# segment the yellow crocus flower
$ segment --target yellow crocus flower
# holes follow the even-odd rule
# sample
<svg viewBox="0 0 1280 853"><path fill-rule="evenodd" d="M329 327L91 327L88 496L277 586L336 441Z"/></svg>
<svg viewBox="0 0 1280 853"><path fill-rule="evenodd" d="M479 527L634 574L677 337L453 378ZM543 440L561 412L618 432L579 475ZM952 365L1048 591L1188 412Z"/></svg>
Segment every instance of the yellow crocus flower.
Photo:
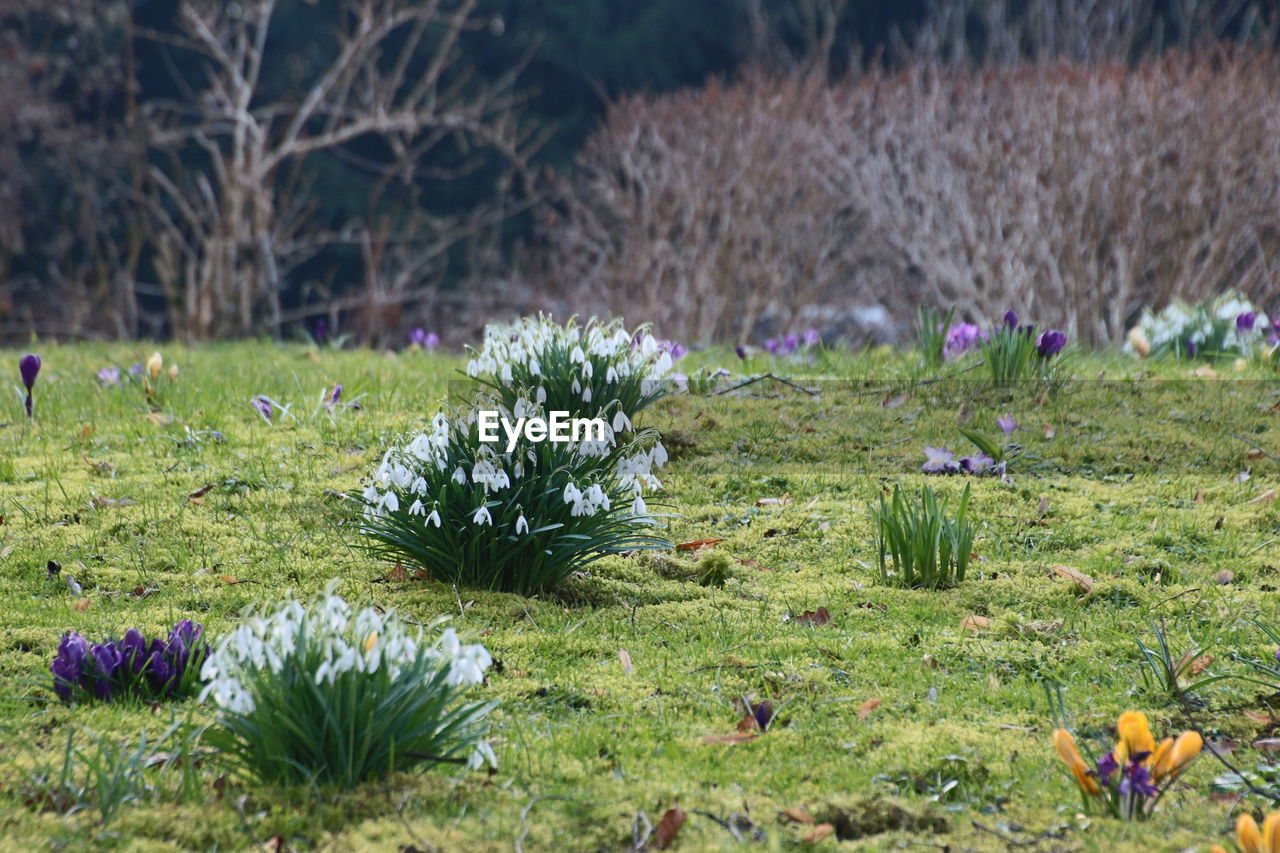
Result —
<svg viewBox="0 0 1280 853"><path fill-rule="evenodd" d="M1117 727L1120 740L1115 753L1117 760L1123 765L1130 757L1144 752L1153 753L1155 749L1155 742L1146 718L1140 711L1126 711L1117 719Z"/></svg>
<svg viewBox="0 0 1280 853"><path fill-rule="evenodd" d="M1075 745L1074 739L1070 733L1063 729L1056 729L1053 733L1053 740L1058 753L1064 762L1071 770L1082 790L1095 797L1101 793L1101 788L1097 779L1090 774L1088 765L1080 755Z"/></svg>
<svg viewBox="0 0 1280 853"><path fill-rule="evenodd" d="M149 377L154 380L159 376L163 368L163 357L157 350L148 360L146 366L146 370Z"/></svg>
<svg viewBox="0 0 1280 853"><path fill-rule="evenodd" d="M1200 753L1203 747L1203 737L1196 731L1184 731L1175 741L1171 750L1168 771L1170 780L1177 777ZM1275 851L1280 853L1280 846Z"/></svg>
<svg viewBox="0 0 1280 853"><path fill-rule="evenodd" d="M1172 764L1174 741L1173 737L1166 737L1158 746L1148 760L1148 764L1153 782L1158 782L1169 774Z"/></svg>
<svg viewBox="0 0 1280 853"><path fill-rule="evenodd" d="M1243 853L1269 853L1264 847L1262 836L1254 819L1246 814L1240 816L1237 822L1236 829L1237 841Z"/></svg>
<svg viewBox="0 0 1280 853"><path fill-rule="evenodd" d="M1262 830L1262 841L1265 849L1270 853L1280 853L1280 812L1273 812L1264 819Z"/></svg>

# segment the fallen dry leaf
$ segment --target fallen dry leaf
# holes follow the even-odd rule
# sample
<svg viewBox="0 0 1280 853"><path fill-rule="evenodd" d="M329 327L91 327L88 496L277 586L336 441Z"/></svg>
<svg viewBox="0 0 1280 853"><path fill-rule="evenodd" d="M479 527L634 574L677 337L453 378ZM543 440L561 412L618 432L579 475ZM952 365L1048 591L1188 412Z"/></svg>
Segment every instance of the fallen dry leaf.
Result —
<svg viewBox="0 0 1280 853"><path fill-rule="evenodd" d="M1094 579L1074 568L1064 565L1056 565L1051 568L1055 574L1073 583L1082 591L1087 594L1092 593L1095 585Z"/></svg>
<svg viewBox="0 0 1280 853"><path fill-rule="evenodd" d="M812 825L815 821L814 817L808 813L805 809L798 807L792 807L781 810L780 817L801 825Z"/></svg>
<svg viewBox="0 0 1280 853"><path fill-rule="evenodd" d="M222 574L218 576L220 581L226 584L231 585L237 584L241 582L235 577L227 574Z"/></svg>
<svg viewBox="0 0 1280 853"><path fill-rule="evenodd" d="M1213 663L1214 657L1210 655L1200 655L1191 661L1189 667L1189 671L1192 676L1199 676L1207 667Z"/></svg>
<svg viewBox="0 0 1280 853"><path fill-rule="evenodd" d="M1258 711L1245 710L1243 713L1248 719L1261 724L1271 724L1274 720L1271 714Z"/></svg>
<svg viewBox="0 0 1280 853"><path fill-rule="evenodd" d="M624 649L619 649L618 655L622 669L625 675L631 675L634 670L631 657L628 651Z"/></svg>
<svg viewBox="0 0 1280 853"><path fill-rule="evenodd" d="M823 823L817 825L800 840L806 843L818 843L834 835L835 833L835 826L830 823Z"/></svg>
<svg viewBox="0 0 1280 853"><path fill-rule="evenodd" d="M778 506L787 506L790 502L789 492L785 494L779 498L762 498L756 501L755 507Z"/></svg>
<svg viewBox="0 0 1280 853"><path fill-rule="evenodd" d="M991 620L987 617L975 614L966 617L961 620L960 625L960 629L976 632L980 632L989 628L991 624Z"/></svg>
<svg viewBox="0 0 1280 853"><path fill-rule="evenodd" d="M725 540L722 538L704 538L675 545L677 551L693 551L708 547L712 547Z"/></svg>
<svg viewBox="0 0 1280 853"><path fill-rule="evenodd" d="M402 583L408 581L408 572L402 563L397 561L396 565L386 574L386 580L395 583Z"/></svg>
<svg viewBox="0 0 1280 853"><path fill-rule="evenodd" d="M906 403L909 398L907 394L903 393L890 397L883 398L881 405L886 408L892 410L897 408Z"/></svg>
<svg viewBox="0 0 1280 853"><path fill-rule="evenodd" d="M818 627L827 626L831 621L831 616L828 610L823 606L819 606L816 611L805 611L800 615L794 618L797 623L806 623Z"/></svg>
<svg viewBox="0 0 1280 853"><path fill-rule="evenodd" d="M1042 496L1037 507L1037 519L1044 519L1050 508L1050 503L1047 496Z"/></svg>
<svg viewBox="0 0 1280 853"><path fill-rule="evenodd" d="M1249 450L1245 453L1245 458L1252 460L1257 460L1264 457L1265 453L1258 449L1254 448Z"/></svg>
<svg viewBox="0 0 1280 853"><path fill-rule="evenodd" d="M1265 738L1254 741L1252 745L1255 749L1267 751L1280 751L1280 738Z"/></svg>
<svg viewBox="0 0 1280 853"><path fill-rule="evenodd" d="M85 611L90 608L91 603L90 599L86 598L78 598L72 605L72 609L79 612Z"/></svg>
<svg viewBox="0 0 1280 853"><path fill-rule="evenodd" d="M1053 439L1056 434L1056 430L1051 424L1046 424L1044 428L1044 437L1047 439Z"/></svg>
<svg viewBox="0 0 1280 853"><path fill-rule="evenodd" d="M1231 570L1223 569L1215 573L1213 579L1215 584L1222 585L1227 585L1233 582L1235 576Z"/></svg>
<svg viewBox="0 0 1280 853"><path fill-rule="evenodd" d="M1199 378L1216 378L1218 375L1216 371L1211 367L1207 365L1203 365L1190 372L1191 376Z"/></svg>
<svg viewBox="0 0 1280 853"><path fill-rule="evenodd" d="M1267 504L1275 502L1280 495L1276 489L1269 489L1248 502L1251 504Z"/></svg>
<svg viewBox="0 0 1280 853"><path fill-rule="evenodd" d="M675 839L686 821L686 815L678 806L667 810L660 821L656 831L656 837L655 842L658 849L667 849Z"/></svg>
<svg viewBox="0 0 1280 853"><path fill-rule="evenodd" d="M209 484L186 496L188 501L197 504L202 504L203 502L202 498L216 486L216 484Z"/></svg>
<svg viewBox="0 0 1280 853"><path fill-rule="evenodd" d="M866 720L881 704L880 698L871 698L862 703L857 713L860 720Z"/></svg>
<svg viewBox="0 0 1280 853"><path fill-rule="evenodd" d="M1205 493L1203 489L1198 489L1195 494L1193 501L1198 504L1203 504L1205 499Z"/></svg>

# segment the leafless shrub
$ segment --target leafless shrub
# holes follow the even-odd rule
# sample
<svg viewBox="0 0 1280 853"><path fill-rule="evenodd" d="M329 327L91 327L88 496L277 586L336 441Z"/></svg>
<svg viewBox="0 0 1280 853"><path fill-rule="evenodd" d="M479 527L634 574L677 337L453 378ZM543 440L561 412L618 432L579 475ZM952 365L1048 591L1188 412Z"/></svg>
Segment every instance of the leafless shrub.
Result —
<svg viewBox="0 0 1280 853"><path fill-rule="evenodd" d="M1027 62L975 69L919 63L902 72L867 72L836 83L755 77L733 87L621 102L583 152L576 186L560 218L546 229L549 281L578 285L563 305L656 320L664 333L694 340L731 339L793 327L798 309L809 302L833 306L882 305L902 321L921 303L954 304L973 318L990 318L1013 306L1096 342L1115 340L1135 310L1176 297L1199 299L1236 287L1261 300L1278 293L1273 272L1280 245L1280 64L1272 55L1222 47L1169 52L1131 66L1117 62Z"/></svg>
<svg viewBox="0 0 1280 853"><path fill-rule="evenodd" d="M453 245L500 221L510 210L487 209L462 220L428 216L419 209L405 216L377 214L327 231L313 216L319 189L308 182L304 161L319 154L351 157L344 147L357 140L379 138L391 156L367 165L371 200L398 182L400 192L415 196L422 175L417 165L432 151L448 145L496 151L515 168L523 168L523 140L511 115L510 78L488 87L469 85L458 45L465 30L479 25L473 0L344 0L331 61L319 65L300 62L290 91L270 93L263 82L269 35L277 20L277 0L225 4L219 0L181 0L182 35L149 34L201 55L202 78L184 82L189 95L176 102L149 102L145 117L156 158L144 200L154 219L157 278L166 291L173 333L191 339L279 332L287 318L280 297L286 277L328 245L347 244L358 247L364 262L364 282L328 310L357 310L363 339L374 344L405 302L429 296L437 264Z"/></svg>

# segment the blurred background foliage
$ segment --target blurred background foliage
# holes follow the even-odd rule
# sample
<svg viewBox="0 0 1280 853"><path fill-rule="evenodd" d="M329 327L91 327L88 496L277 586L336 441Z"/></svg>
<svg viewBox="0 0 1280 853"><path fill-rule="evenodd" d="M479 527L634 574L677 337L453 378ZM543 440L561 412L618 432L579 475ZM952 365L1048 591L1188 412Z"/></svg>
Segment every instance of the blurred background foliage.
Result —
<svg viewBox="0 0 1280 853"><path fill-rule="evenodd" d="M572 211L583 147L618 103L755 76L850 81L873 70L947 66L975 69L1027 61L1136 62L1170 48L1225 41L1272 48L1276 3L1167 0L635 0L9 0L0 14L0 201L0 340L22 340L33 333L63 337L297 337L320 321L373 345L401 341L407 328L426 325L455 340L470 334L493 312L550 307L562 313L578 308L553 282L569 268L557 254L556 228ZM235 122L213 105L219 73L214 45L233 52L241 40L264 31L259 76L243 93L268 150L287 134L289 115L336 66L359 20L391 20L404 9L435 14L409 59L404 92L440 55L448 59L437 89L413 105L421 125L360 134L282 158L277 170L220 175L215 149L230 161L253 146L237 147ZM390 26L386 39L363 56L372 76L354 72L353 90L334 110L377 112L375 79L386 79L413 25ZM451 126L450 103L477 119L474 127ZM313 118L305 128L320 135L332 118ZM226 196L237 187L249 196L232 204ZM447 38L457 15L456 48ZM429 147L423 140L446 126Z"/></svg>

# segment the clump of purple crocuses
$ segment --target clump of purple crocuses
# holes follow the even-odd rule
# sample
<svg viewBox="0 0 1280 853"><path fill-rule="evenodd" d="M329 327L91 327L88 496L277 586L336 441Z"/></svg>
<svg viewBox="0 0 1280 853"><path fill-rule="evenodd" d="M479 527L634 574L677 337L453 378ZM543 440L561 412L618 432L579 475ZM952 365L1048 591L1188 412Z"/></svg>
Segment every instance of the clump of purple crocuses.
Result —
<svg viewBox="0 0 1280 853"><path fill-rule="evenodd" d="M440 343L440 336L435 332L427 332L423 327L416 327L409 332L408 339L410 345L419 347L425 350L431 350L437 348Z"/></svg>
<svg viewBox="0 0 1280 853"><path fill-rule="evenodd" d="M946 339L943 346L943 359L948 360L954 359L968 350L976 348L984 341L988 339L988 334L975 324L962 322L951 326L947 331Z"/></svg>
<svg viewBox="0 0 1280 853"><path fill-rule="evenodd" d="M989 455L979 450L972 455L956 458L952 451L944 447L926 446L924 449L926 460L922 467L923 472L931 474L950 474L961 473L979 475L1004 476L1006 469L1005 462L998 462Z"/></svg>
<svg viewBox="0 0 1280 853"><path fill-rule="evenodd" d="M33 417L34 404L33 395L33 388L42 364L39 356L35 354L28 354L19 359L19 369L22 382L26 390L25 403L25 410L28 418Z"/></svg>
<svg viewBox="0 0 1280 853"><path fill-rule="evenodd" d="M820 333L816 329L810 328L802 334L790 333L781 338L768 338L763 345L763 349L771 355L780 356L785 356L812 349L821 345L822 341Z"/></svg>
<svg viewBox="0 0 1280 853"><path fill-rule="evenodd" d="M183 619L163 638L156 637L148 643L141 630L129 629L122 638L92 645L76 631L64 634L50 668L56 693L63 702L94 700L111 702L123 699L134 699L146 702L182 698L193 695L199 682L201 666L210 649L208 644L202 640L203 626Z"/></svg>

